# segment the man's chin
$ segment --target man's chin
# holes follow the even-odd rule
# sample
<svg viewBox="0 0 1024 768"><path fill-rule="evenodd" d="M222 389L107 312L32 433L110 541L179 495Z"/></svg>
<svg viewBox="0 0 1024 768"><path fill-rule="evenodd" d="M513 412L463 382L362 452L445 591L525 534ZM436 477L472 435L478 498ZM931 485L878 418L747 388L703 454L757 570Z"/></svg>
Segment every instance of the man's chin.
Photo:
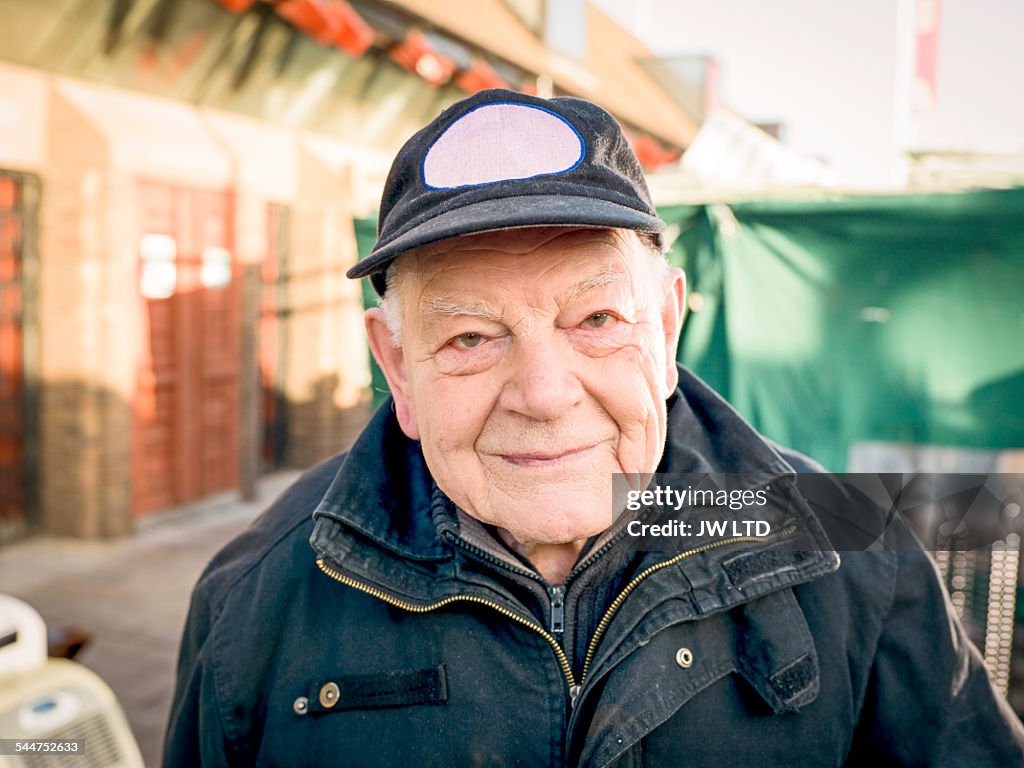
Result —
<svg viewBox="0 0 1024 768"><path fill-rule="evenodd" d="M567 544L580 541L599 534L611 526L612 520L610 509L599 514L571 512L560 513L557 509L550 509L539 520L536 508L530 511L511 509L497 514L493 524L505 529L519 544L526 546Z"/></svg>
<svg viewBox="0 0 1024 768"><path fill-rule="evenodd" d="M511 477L504 473L491 471L486 477L487 493L466 498L467 505L460 505L471 516L504 529L523 544L556 544L577 541L600 533L612 525L614 519L612 475L609 470L598 483L577 473L574 477L557 479L532 477L525 481L521 476Z"/></svg>

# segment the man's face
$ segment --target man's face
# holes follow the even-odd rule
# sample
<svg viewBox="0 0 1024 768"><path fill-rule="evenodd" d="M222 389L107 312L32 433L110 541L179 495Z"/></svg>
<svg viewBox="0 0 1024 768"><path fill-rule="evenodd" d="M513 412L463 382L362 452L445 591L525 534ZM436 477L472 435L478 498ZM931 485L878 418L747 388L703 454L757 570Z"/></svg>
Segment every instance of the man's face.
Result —
<svg viewBox="0 0 1024 768"><path fill-rule="evenodd" d="M564 543L594 535L612 524L612 473L652 473L661 459L666 433L666 399L676 384L674 357L683 300L682 272L672 269L664 279L651 267L652 255L631 231L546 228L492 233L449 240L403 257L399 282L403 321L402 348L392 346L379 310L368 311L367 324L374 352L391 385L401 426L410 438L420 440L427 465L440 488L469 515L507 530L519 543Z"/></svg>

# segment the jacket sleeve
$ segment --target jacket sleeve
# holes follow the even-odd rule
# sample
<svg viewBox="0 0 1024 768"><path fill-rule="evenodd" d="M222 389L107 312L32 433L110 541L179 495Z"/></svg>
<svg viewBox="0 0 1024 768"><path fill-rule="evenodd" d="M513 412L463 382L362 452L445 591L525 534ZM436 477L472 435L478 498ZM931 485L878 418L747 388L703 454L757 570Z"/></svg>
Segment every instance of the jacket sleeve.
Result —
<svg viewBox="0 0 1024 768"><path fill-rule="evenodd" d="M1024 729L1004 698L994 690L980 655L968 638L952 607L932 560L900 522L894 532L897 566L890 607L879 638L867 694L856 733L850 764L905 766L969 766L973 768L1024 766Z"/></svg>
<svg viewBox="0 0 1024 768"><path fill-rule="evenodd" d="M204 582L200 581L193 593L189 614L182 640L178 664L176 684L165 741L163 765L167 768L218 768L229 765L225 732L212 657L213 612Z"/></svg>

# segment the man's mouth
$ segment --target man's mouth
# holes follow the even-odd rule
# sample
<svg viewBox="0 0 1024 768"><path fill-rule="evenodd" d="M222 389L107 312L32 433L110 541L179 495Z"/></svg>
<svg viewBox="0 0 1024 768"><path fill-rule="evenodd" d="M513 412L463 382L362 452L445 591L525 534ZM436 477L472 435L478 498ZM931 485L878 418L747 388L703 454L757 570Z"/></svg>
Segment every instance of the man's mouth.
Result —
<svg viewBox="0 0 1024 768"><path fill-rule="evenodd" d="M530 467L552 466L562 463L566 463L581 457L593 449L595 445L586 445L579 447L552 451L548 450L544 451L519 452L513 453L498 453L497 455L504 461L517 466Z"/></svg>

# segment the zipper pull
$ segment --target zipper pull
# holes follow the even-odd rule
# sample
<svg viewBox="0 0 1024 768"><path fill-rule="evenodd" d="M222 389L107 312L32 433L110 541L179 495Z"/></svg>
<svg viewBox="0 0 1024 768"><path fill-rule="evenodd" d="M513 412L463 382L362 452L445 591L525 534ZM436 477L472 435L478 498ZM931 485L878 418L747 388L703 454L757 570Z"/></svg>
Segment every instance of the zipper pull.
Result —
<svg viewBox="0 0 1024 768"><path fill-rule="evenodd" d="M565 586L561 585L555 585L548 589L551 602L551 608L550 631L554 634L561 635L564 631L564 622L565 618L564 607Z"/></svg>
<svg viewBox="0 0 1024 768"><path fill-rule="evenodd" d="M569 689L570 705L570 709L574 709L580 693L581 691L581 685L577 684L570 687Z"/></svg>

